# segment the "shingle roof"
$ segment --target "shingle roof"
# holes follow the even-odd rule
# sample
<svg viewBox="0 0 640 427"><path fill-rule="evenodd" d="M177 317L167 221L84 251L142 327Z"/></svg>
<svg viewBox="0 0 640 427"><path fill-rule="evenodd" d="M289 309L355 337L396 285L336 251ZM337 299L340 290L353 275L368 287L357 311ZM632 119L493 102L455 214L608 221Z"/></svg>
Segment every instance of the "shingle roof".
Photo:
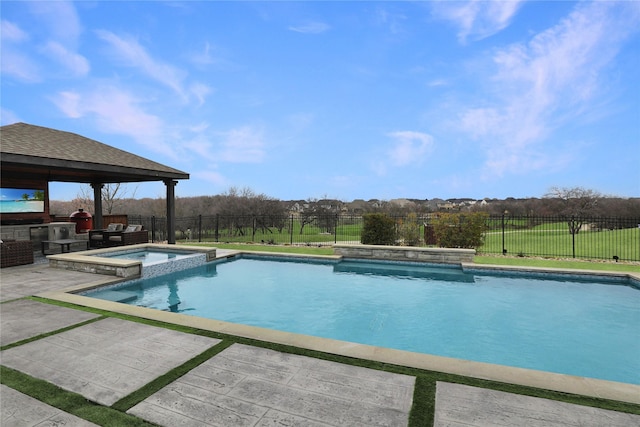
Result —
<svg viewBox="0 0 640 427"><path fill-rule="evenodd" d="M24 123L17 123L0 127L0 151L3 161L10 158L12 162L24 164L37 164L45 166L62 166L75 171L97 169L105 172L118 173L129 175L138 175L141 180L147 180L151 177L158 179L166 178L177 179L188 179L190 175L181 171L85 137L72 133Z"/></svg>

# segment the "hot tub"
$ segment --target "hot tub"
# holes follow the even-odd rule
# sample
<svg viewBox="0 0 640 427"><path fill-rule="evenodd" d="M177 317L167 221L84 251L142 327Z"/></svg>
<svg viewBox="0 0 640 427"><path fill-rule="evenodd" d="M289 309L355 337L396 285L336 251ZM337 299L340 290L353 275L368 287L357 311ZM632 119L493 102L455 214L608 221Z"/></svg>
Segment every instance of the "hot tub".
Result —
<svg viewBox="0 0 640 427"><path fill-rule="evenodd" d="M202 247L154 244L129 245L126 250L119 248L96 249L87 251L53 255L48 256L49 267L115 276L125 278L142 277L151 277L201 265L216 258L216 248Z"/></svg>

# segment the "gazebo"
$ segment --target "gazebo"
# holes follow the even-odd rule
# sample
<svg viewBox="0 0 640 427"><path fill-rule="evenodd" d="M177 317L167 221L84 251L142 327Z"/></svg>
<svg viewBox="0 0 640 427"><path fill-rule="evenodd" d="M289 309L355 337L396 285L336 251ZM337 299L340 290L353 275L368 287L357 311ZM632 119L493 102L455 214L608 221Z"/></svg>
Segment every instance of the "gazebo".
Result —
<svg viewBox="0 0 640 427"><path fill-rule="evenodd" d="M94 228L103 228L102 205L102 189L105 184L159 181L165 182L166 190L167 241L175 245L175 186L178 179L189 179L189 174L77 134L24 123L17 123L0 127L0 150L1 186L8 188L29 188L44 192L44 212L16 213L1 213L2 223L49 223L49 193L48 188L50 182L70 182L91 184L94 194Z"/></svg>

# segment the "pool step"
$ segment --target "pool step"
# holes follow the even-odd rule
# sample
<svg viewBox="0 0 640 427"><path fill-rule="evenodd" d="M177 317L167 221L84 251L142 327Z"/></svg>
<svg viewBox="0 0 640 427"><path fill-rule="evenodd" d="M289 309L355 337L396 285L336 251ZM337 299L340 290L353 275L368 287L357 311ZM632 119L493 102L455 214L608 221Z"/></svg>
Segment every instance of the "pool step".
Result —
<svg viewBox="0 0 640 427"><path fill-rule="evenodd" d="M108 290L110 291L104 291L100 293L99 298L102 299L111 301L124 303L132 301L136 299L137 297L136 293L123 291Z"/></svg>
<svg viewBox="0 0 640 427"><path fill-rule="evenodd" d="M463 272L461 268L449 267L431 267L420 265L367 262L353 261L341 261L333 266L334 272L386 276L407 277L422 278L436 280L473 283L475 280L474 275Z"/></svg>

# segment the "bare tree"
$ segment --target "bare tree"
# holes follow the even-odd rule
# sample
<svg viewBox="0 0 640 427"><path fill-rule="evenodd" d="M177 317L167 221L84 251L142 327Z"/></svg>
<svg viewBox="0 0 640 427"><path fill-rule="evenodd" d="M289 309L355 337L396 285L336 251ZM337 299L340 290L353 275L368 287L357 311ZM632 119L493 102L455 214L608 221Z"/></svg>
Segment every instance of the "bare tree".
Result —
<svg viewBox="0 0 640 427"><path fill-rule="evenodd" d="M92 212L93 208L93 200L82 197L77 197L70 201L62 201L50 200L50 214L61 217L68 216L79 209L83 209L87 212Z"/></svg>
<svg viewBox="0 0 640 427"><path fill-rule="evenodd" d="M122 201L127 197L129 190L126 184L118 183L114 183L110 184L105 184L101 189L102 199L103 213L108 215L113 214L115 208L121 207ZM81 188L80 193L77 198L81 200L93 200L93 190L91 186L85 186ZM129 198L135 199L136 187L133 191Z"/></svg>
<svg viewBox="0 0 640 427"><path fill-rule="evenodd" d="M103 207L106 211L107 214L112 214L115 207L119 206L120 202L121 201L126 198L130 198L135 199L135 195L137 191L137 187L134 188L131 195L128 195L129 189L126 184L118 183L104 185L102 189Z"/></svg>
<svg viewBox="0 0 640 427"><path fill-rule="evenodd" d="M299 234L302 236L304 227L308 224L312 224L317 218L317 199L313 198L309 198L303 205L303 210L299 213L300 229Z"/></svg>
<svg viewBox="0 0 640 427"><path fill-rule="evenodd" d="M229 234L244 235L249 228L254 231L259 228L266 233L271 232L271 226L281 230L286 224L286 210L284 205L278 200L267 196L263 194L257 194L248 188L239 189L235 187L231 187L227 192L215 197L215 212L220 214L223 228L227 229Z"/></svg>
<svg viewBox="0 0 640 427"><path fill-rule="evenodd" d="M560 215L566 219L571 234L577 234L582 227L585 217L596 214L596 210L600 200L604 197L600 193L594 190L581 187L566 188L552 187L544 197L557 200L560 205Z"/></svg>

